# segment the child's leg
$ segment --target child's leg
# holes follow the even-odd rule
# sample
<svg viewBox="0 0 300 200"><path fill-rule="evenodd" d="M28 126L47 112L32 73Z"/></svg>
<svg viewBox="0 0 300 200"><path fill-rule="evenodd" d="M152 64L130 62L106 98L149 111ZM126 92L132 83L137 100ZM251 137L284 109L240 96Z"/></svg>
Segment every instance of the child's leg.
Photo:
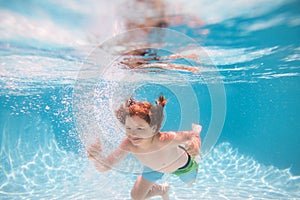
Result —
<svg viewBox="0 0 300 200"><path fill-rule="evenodd" d="M163 200L169 200L168 192L169 188L169 185L168 184L162 185L154 184L148 193L146 197L146 199L151 197L156 196L158 195L162 197Z"/></svg>
<svg viewBox="0 0 300 200"><path fill-rule="evenodd" d="M168 186L162 186L154 183L143 178L142 175L139 175L132 189L131 194L132 199L142 200L145 199L155 196L161 196L164 200L168 200Z"/></svg>
<svg viewBox="0 0 300 200"><path fill-rule="evenodd" d="M196 170L193 170L187 173L180 175L178 175L181 180L185 183L191 185L189 184L193 184L196 180L197 175L198 171L198 169L194 169Z"/></svg>

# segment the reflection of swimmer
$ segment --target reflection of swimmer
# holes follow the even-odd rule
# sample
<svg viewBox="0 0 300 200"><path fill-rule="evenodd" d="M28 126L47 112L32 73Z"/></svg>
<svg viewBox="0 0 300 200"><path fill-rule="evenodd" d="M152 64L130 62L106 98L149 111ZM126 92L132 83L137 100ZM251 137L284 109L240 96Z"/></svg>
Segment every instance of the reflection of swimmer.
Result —
<svg viewBox="0 0 300 200"><path fill-rule="evenodd" d="M194 158L199 154L201 141L199 135L202 127L193 123L191 131L171 132L159 132L163 119L163 110L166 103L165 97L160 96L155 106L147 102L138 102L131 98L126 103L121 105L115 113L117 118L124 126L126 130L126 137L115 151L107 157L102 156L100 140L93 144L88 148L88 157L93 161L95 166L99 171L104 172L110 169L131 153L144 165L143 173L139 175L132 189L131 194L132 198L140 200L149 198L153 196L160 196L164 199L168 199L168 185L159 185L154 182L161 179L164 173L171 173L178 176L185 183L190 184L194 182L197 175L198 165Z"/></svg>
<svg viewBox="0 0 300 200"><path fill-rule="evenodd" d="M195 54L186 55L182 55L176 54L178 55L159 56L154 52L152 52L148 49L139 49L127 53L124 55L126 55L120 62L122 65L130 69L164 69L168 70L185 71L196 73L200 73L200 71L199 67L192 67L188 65L171 63L168 61L172 60L177 59L182 59L180 58L186 59L197 60L199 56Z"/></svg>
<svg viewBox="0 0 300 200"><path fill-rule="evenodd" d="M131 69L164 69L171 70L182 71L186 71L195 73L199 73L200 71L199 69L194 67L190 67L186 65L173 64L169 63L141 63L138 61L137 63L133 62L121 62L121 64L125 64L127 66Z"/></svg>
<svg viewBox="0 0 300 200"><path fill-rule="evenodd" d="M164 1L162 0L136 0L134 1L123 1L125 2L121 4L123 5L118 6L118 12L121 16L120 21L122 21L123 25L126 30L137 28L154 27L168 27L167 23L164 18L165 18L165 8L166 6Z"/></svg>
<svg viewBox="0 0 300 200"><path fill-rule="evenodd" d="M163 0L136 0L134 1L124 1L118 8L117 15L120 15L119 23L122 22L123 29L127 30L139 28L154 27L166 28L166 27L182 25L186 25L193 28L203 26L204 22L196 16L192 16L186 13L182 13L182 5L178 4L178 2L170 2ZM201 34L207 34L208 32L207 30Z"/></svg>

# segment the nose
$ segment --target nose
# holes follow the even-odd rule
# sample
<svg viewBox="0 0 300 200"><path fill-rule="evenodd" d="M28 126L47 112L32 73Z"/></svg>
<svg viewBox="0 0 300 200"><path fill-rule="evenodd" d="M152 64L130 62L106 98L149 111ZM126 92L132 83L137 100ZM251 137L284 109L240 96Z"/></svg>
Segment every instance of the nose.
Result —
<svg viewBox="0 0 300 200"><path fill-rule="evenodd" d="M131 131L126 131L126 135L129 136L133 137L136 136L135 132Z"/></svg>

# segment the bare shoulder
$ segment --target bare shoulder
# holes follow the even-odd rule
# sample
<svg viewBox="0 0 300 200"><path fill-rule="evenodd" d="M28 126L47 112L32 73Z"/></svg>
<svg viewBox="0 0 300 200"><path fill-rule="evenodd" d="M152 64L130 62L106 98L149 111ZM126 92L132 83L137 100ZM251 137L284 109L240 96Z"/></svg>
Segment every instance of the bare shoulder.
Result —
<svg viewBox="0 0 300 200"><path fill-rule="evenodd" d="M132 152L133 146L131 142L130 142L128 138L127 138L123 140L120 145L120 149L121 149L128 152Z"/></svg>

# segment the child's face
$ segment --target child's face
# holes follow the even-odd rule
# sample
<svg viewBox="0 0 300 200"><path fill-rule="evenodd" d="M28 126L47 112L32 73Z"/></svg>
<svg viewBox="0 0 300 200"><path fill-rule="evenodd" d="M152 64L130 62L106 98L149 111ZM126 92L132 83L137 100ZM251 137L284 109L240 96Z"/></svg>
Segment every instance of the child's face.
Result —
<svg viewBox="0 0 300 200"><path fill-rule="evenodd" d="M150 139L155 135L156 127L154 126L151 127L145 120L137 116L131 116L133 117L127 116L125 122L126 134L128 138L134 145L138 145L142 144Z"/></svg>

